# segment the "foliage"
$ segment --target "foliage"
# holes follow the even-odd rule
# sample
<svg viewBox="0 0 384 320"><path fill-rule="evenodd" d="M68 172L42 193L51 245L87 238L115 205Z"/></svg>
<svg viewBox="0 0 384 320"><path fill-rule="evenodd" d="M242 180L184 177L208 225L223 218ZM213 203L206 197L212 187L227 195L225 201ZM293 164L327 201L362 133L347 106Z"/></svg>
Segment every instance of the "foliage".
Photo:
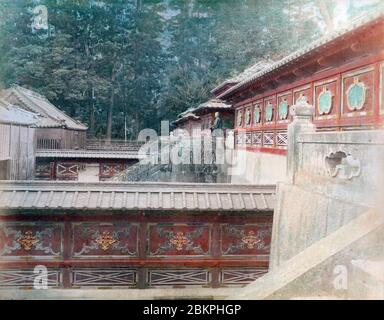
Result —
<svg viewBox="0 0 384 320"><path fill-rule="evenodd" d="M125 119L128 130L128 136L135 137L140 129L146 127L157 129L161 120L172 120L181 112L202 102L209 98L211 89L227 77L232 76L261 59L278 59L299 48L332 28L332 4L319 0L219 0L10 0L2 0L0 4L0 87L7 87L14 83L30 88L44 95L72 116L88 124L92 132L99 136L124 137ZM38 13L34 8L41 4L48 9L48 28L36 28L34 22ZM349 7L353 9L353 1L349 0ZM372 0L367 7L376 5ZM360 4L359 13L363 10Z"/></svg>

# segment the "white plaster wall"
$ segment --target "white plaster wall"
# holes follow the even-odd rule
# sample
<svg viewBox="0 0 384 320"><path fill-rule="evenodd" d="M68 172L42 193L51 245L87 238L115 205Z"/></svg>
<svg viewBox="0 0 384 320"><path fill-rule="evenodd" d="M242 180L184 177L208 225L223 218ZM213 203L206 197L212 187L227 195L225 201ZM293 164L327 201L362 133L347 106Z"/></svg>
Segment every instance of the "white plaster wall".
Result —
<svg viewBox="0 0 384 320"><path fill-rule="evenodd" d="M232 162L228 169L231 176L231 182L234 183L268 184L275 184L278 182L285 181L286 177L287 157L283 155L272 154L259 152L253 152L242 150L232 150Z"/></svg>

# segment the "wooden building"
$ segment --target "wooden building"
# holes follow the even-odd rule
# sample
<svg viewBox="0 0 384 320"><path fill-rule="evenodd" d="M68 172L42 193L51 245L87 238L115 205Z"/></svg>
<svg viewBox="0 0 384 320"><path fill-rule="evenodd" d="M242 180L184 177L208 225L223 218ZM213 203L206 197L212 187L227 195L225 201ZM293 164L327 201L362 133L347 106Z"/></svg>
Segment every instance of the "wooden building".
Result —
<svg viewBox="0 0 384 320"><path fill-rule="evenodd" d="M38 116L35 114L10 104L7 101L0 99L0 180L22 180L33 179L35 168L35 146L34 142L35 136L35 130L34 125L38 120Z"/></svg>
<svg viewBox="0 0 384 320"><path fill-rule="evenodd" d="M202 133L210 132L210 129L213 123L214 117L215 112L219 112L221 117L223 121L223 129L233 129L234 111L229 104L225 103L218 99L213 98L204 103L201 104L194 108L189 109L179 115L178 119L177 119L172 123L178 128L185 129L191 136L194 130L201 130Z"/></svg>
<svg viewBox="0 0 384 320"><path fill-rule="evenodd" d="M3 91L1 95L3 99L28 111L38 114L39 120L36 125L36 139L37 149L80 149L85 147L86 139L86 133L87 127L79 121L75 120L66 114L51 103L43 96L25 88L15 85L8 89Z"/></svg>
<svg viewBox="0 0 384 320"><path fill-rule="evenodd" d="M342 130L354 130L382 128L384 109L384 15L379 12L358 20L345 29L326 36L278 61L250 75L236 84L230 83L215 90L217 97L233 105L236 111L235 128L235 139L238 148L250 151L257 151L280 154L285 154L287 145L287 125L292 121L292 106L303 101L314 106L315 112L313 120L319 130L335 131Z"/></svg>

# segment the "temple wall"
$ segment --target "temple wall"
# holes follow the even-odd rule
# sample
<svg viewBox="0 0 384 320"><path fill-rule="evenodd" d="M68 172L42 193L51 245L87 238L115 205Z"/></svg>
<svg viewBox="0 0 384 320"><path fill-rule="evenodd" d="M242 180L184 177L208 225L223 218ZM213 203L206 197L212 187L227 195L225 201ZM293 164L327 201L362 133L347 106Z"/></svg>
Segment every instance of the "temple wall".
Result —
<svg viewBox="0 0 384 320"><path fill-rule="evenodd" d="M233 150L233 160L231 168L228 171L230 175L232 183L270 184L276 184L277 182L284 181L286 176L286 161L287 157L283 155L259 152L254 152L235 149L237 150Z"/></svg>

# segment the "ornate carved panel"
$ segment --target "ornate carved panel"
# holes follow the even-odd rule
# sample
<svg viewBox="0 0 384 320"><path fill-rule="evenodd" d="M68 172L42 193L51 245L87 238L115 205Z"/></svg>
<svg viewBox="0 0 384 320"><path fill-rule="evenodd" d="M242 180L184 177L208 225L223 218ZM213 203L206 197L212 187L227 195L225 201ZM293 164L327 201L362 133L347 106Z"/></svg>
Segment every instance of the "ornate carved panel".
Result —
<svg viewBox="0 0 384 320"><path fill-rule="evenodd" d="M220 271L220 284L224 286L243 286L250 283L254 281L268 272L268 268L225 268Z"/></svg>
<svg viewBox="0 0 384 320"><path fill-rule="evenodd" d="M334 178L346 179L349 180L355 177L358 177L361 173L361 165L360 160L354 157L350 154L346 154L346 153L342 151L332 152L325 157L325 161L326 169L329 175Z"/></svg>
<svg viewBox="0 0 384 320"><path fill-rule="evenodd" d="M255 102L255 104L253 110L253 126L259 126L262 124L263 118L262 120L263 114L262 112L263 108L263 104L262 100Z"/></svg>
<svg viewBox="0 0 384 320"><path fill-rule="evenodd" d="M38 274L34 273L34 269L0 269L0 288L33 288L35 279ZM62 278L61 270L49 268L47 270L47 284L48 288L53 288L61 286Z"/></svg>
<svg viewBox="0 0 384 320"><path fill-rule="evenodd" d="M38 179L49 180L53 178L53 170L54 164L53 162L50 162L46 163L36 163L35 173L35 177Z"/></svg>
<svg viewBox="0 0 384 320"><path fill-rule="evenodd" d="M184 269L156 269L148 270L147 277L147 282L148 286L152 287L161 286L161 287L168 286L204 286L209 284L210 280L210 273L208 270L200 269L194 269L186 268Z"/></svg>
<svg viewBox="0 0 384 320"><path fill-rule="evenodd" d="M373 113L374 103L374 69L373 66L357 70L343 74L342 77L342 115L347 117L371 115Z"/></svg>
<svg viewBox="0 0 384 320"><path fill-rule="evenodd" d="M158 225L149 225L149 243L148 247L150 256L205 256L210 254L210 241L211 233L209 225L179 225L175 224L167 225L158 224Z"/></svg>
<svg viewBox="0 0 384 320"><path fill-rule="evenodd" d="M221 226L221 251L223 256L234 255L252 255L256 256L261 255L268 255L270 250L271 232L272 226L269 224L241 225L234 225L226 224Z"/></svg>
<svg viewBox="0 0 384 320"><path fill-rule="evenodd" d="M244 123L246 127L248 127L252 125L252 106L247 106L245 109L244 119Z"/></svg>
<svg viewBox="0 0 384 320"><path fill-rule="evenodd" d="M240 108L236 110L236 127L238 128L243 127L244 108Z"/></svg>
<svg viewBox="0 0 384 320"><path fill-rule="evenodd" d="M124 222L120 222L118 223L79 223L73 224L73 245L72 253L75 258L104 257L134 257L138 255L138 225Z"/></svg>
<svg viewBox="0 0 384 320"><path fill-rule="evenodd" d="M339 111L339 82L338 78L333 78L324 80L318 82L314 84L314 94L315 118L320 120L323 119L336 119Z"/></svg>
<svg viewBox="0 0 384 320"><path fill-rule="evenodd" d="M78 178L78 173L79 169L78 164L74 163L60 162L58 162L56 166L56 178L59 180L77 180Z"/></svg>
<svg viewBox="0 0 384 320"><path fill-rule="evenodd" d="M76 268L71 270L71 286L74 287L132 287L136 286L137 282L137 273L136 269L128 268Z"/></svg>
<svg viewBox="0 0 384 320"><path fill-rule="evenodd" d="M0 259L16 259L29 258L33 257L46 259L59 258L62 256L63 246L62 242L63 236L63 228L61 224L53 224L41 222L37 223L0 223Z"/></svg>
<svg viewBox="0 0 384 320"><path fill-rule="evenodd" d="M280 123L287 123L291 117L290 114L290 108L292 105L292 93L290 92L286 92L277 95L277 122Z"/></svg>
<svg viewBox="0 0 384 320"><path fill-rule="evenodd" d="M125 168L125 165L122 163L100 163L100 171L99 176L100 180L107 179L112 177L118 173L122 172Z"/></svg>
<svg viewBox="0 0 384 320"><path fill-rule="evenodd" d="M273 96L274 97L269 97L264 99L264 109L263 114L264 112L264 118L263 120L264 124L269 125L275 123L276 113L275 97Z"/></svg>

